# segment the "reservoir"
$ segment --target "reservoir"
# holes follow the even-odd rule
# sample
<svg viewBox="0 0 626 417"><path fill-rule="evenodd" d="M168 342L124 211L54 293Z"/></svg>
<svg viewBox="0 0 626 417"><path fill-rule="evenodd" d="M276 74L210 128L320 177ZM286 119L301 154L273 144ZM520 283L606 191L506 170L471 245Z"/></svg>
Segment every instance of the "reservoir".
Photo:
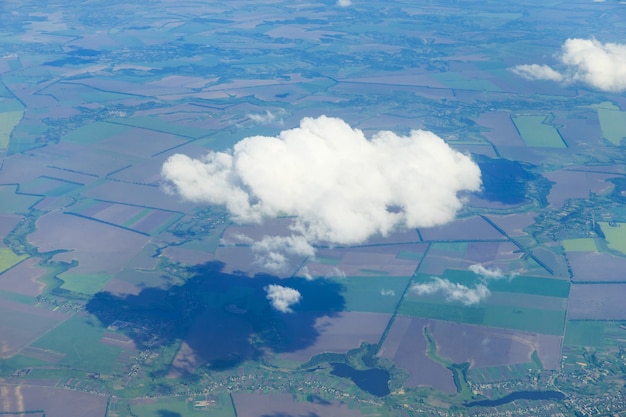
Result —
<svg viewBox="0 0 626 417"><path fill-rule="evenodd" d="M342 363L330 363L334 367L330 374L337 376L351 379L358 387L367 392L378 397L382 397L389 394L390 392L388 385L390 376L388 371L381 369L357 370L350 366Z"/></svg>
<svg viewBox="0 0 626 417"><path fill-rule="evenodd" d="M518 392L514 392L502 398L494 400L483 400L466 403L465 406L468 407L480 406L485 407L493 407L502 405L519 399L530 400L561 400L566 397L563 393L556 391L522 391Z"/></svg>

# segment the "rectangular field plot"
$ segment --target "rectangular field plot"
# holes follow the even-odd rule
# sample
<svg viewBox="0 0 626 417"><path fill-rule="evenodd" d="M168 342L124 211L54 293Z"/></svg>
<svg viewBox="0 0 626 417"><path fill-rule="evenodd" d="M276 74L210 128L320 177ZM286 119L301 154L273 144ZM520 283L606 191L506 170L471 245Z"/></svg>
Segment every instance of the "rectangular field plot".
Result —
<svg viewBox="0 0 626 417"><path fill-rule="evenodd" d="M44 349L66 355L58 364L63 365L87 372L108 373L112 371L117 358L122 351L121 347L101 343L105 329L101 327L97 320L86 315L77 315L63 323L30 345L36 348Z"/></svg>
<svg viewBox="0 0 626 417"><path fill-rule="evenodd" d="M45 176L41 176L33 181L26 183L20 185L20 192L27 194L32 194L43 195L49 197L58 197L76 190L82 186L83 184L78 183Z"/></svg>
<svg viewBox="0 0 626 417"><path fill-rule="evenodd" d="M439 354L457 363L469 362L472 368L478 368L529 363L533 362L531 355L536 351L540 361L545 369L559 370L560 351L563 337L511 330L431 320L429 324L429 329L436 341Z"/></svg>
<svg viewBox="0 0 626 417"><path fill-rule="evenodd" d="M83 200L79 204L72 206L68 212L106 223L116 225L125 229L133 230L146 235L154 235L159 234L182 217L182 213L145 207L98 200Z"/></svg>
<svg viewBox="0 0 626 417"><path fill-rule="evenodd" d="M512 120L527 146L532 147L565 148L566 146L561 136L554 126L544 123L547 117L545 116L524 115L520 116L512 116Z"/></svg>
<svg viewBox="0 0 626 417"><path fill-rule="evenodd" d="M582 252L572 251L567 253L567 257L569 261L573 275L572 282L626 282L626 258L608 253L604 253L595 251L591 252Z"/></svg>
<svg viewBox="0 0 626 417"><path fill-rule="evenodd" d="M475 216L470 218L460 219L442 226L438 226L420 229L420 233L425 241L450 241L503 240L507 238L480 216Z"/></svg>
<svg viewBox="0 0 626 417"><path fill-rule="evenodd" d="M622 227L625 223L619 223L597 222L605 236L608 247L619 252L626 255L626 227Z"/></svg>
<svg viewBox="0 0 626 417"><path fill-rule="evenodd" d="M597 111L600 124L604 138L605 138L616 146L620 145L623 138L626 137L626 112L619 111L619 108L609 102L605 102L598 105L591 106L597 109Z"/></svg>
<svg viewBox="0 0 626 417"><path fill-rule="evenodd" d="M566 252L596 252L597 248L596 243L594 238L578 238L576 239L567 239L562 241L563 246Z"/></svg>
<svg viewBox="0 0 626 417"><path fill-rule="evenodd" d="M12 214L19 213L24 213L28 212L29 208L37 203L42 197L40 196L28 195L17 193L17 186L11 185L0 186L0 203L0 213Z"/></svg>
<svg viewBox="0 0 626 417"><path fill-rule="evenodd" d="M279 354L280 359L305 362L318 354L327 352L344 353L352 349L358 348L363 341L372 344L378 343L391 318L391 314L381 314L362 312L342 312L335 315L318 317L315 321L314 328L318 334L313 345ZM298 315L285 315L284 319L289 334L297 335L301 333L302 323L302 316L310 313L303 313Z"/></svg>
<svg viewBox="0 0 626 417"><path fill-rule="evenodd" d="M596 283L592 284L573 284L571 291L568 312L568 320L626 320L626 303L623 302L626 298L626 284L609 284Z"/></svg>
<svg viewBox="0 0 626 417"><path fill-rule="evenodd" d="M357 276L355 277L341 277L333 279L344 288L342 295L345 300L345 311L355 311L381 313L393 313L395 308L406 288L411 276L400 277L394 276Z"/></svg>
<svg viewBox="0 0 626 417"><path fill-rule="evenodd" d="M605 343L605 331L604 333L605 322L599 321L576 321L567 321L564 343L566 345L592 347L603 347Z"/></svg>
<svg viewBox="0 0 626 417"><path fill-rule="evenodd" d="M24 385L10 385L0 385L0 393L2 393L0 404L0 412L8 417L28 416L33 417L47 417L66 416L71 407L71 417L84 417L105 416L107 409L107 396L88 393L75 390L68 390L51 387L40 387ZM16 410L24 411L16 414Z"/></svg>
<svg viewBox="0 0 626 417"><path fill-rule="evenodd" d="M384 275L395 276L411 276L415 271L423 254L426 250L427 244L407 244L405 245L380 245L368 247L328 249L322 249L317 252L317 257L309 260L305 266L311 276L380 276Z"/></svg>
<svg viewBox="0 0 626 417"><path fill-rule="evenodd" d="M80 274L68 272L58 275L58 277L65 282L61 286L61 288L70 291L85 294L92 295L101 290L112 277L112 275L106 274Z"/></svg>
<svg viewBox="0 0 626 417"><path fill-rule="evenodd" d="M176 397L156 399L133 399L128 402L128 409L134 416L149 417L156 417L179 416L190 417L197 416L199 417L208 415L218 417L237 417L232 402L228 394L222 394L218 395L210 395L183 397Z"/></svg>
<svg viewBox="0 0 626 417"><path fill-rule="evenodd" d="M11 134L14 128L21 120L23 115L23 110L18 111L0 112L0 149L4 149L8 148L9 143Z"/></svg>
<svg viewBox="0 0 626 417"><path fill-rule="evenodd" d="M402 386L408 387L427 386L452 394L457 392L454 382L452 372L434 361L427 356L427 343L424 333L425 326L432 322L427 319L397 316L390 329L378 355L392 360L395 364L409 373L409 377Z"/></svg>
<svg viewBox="0 0 626 417"><path fill-rule="evenodd" d="M6 300L0 300L0 330L0 357L10 357L33 340L49 331L60 323L59 322L67 318L65 314L42 309L32 306Z"/></svg>
<svg viewBox="0 0 626 417"><path fill-rule="evenodd" d="M20 262L27 258L27 255L16 255L11 249L7 248L0 247L0 276L4 272L13 267Z"/></svg>
<svg viewBox="0 0 626 417"><path fill-rule="evenodd" d="M236 416L241 417L272 416L327 416L360 417L364 416L358 410L349 408L344 404L336 402L323 401L313 402L297 402L291 393L270 393L266 394L258 392L254 393L239 392L233 394L232 397L237 411Z"/></svg>

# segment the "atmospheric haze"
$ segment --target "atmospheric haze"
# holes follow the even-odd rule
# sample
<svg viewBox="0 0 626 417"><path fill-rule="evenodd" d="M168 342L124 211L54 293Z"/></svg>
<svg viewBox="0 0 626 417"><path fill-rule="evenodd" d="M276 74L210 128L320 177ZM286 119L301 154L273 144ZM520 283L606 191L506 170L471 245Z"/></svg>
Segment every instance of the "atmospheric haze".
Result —
<svg viewBox="0 0 626 417"><path fill-rule="evenodd" d="M304 118L297 128L282 131L277 137L254 136L241 140L229 152L211 152L199 160L180 154L173 155L162 166L162 175L166 188L191 201L225 206L237 223L257 223L266 218L282 215L294 217L290 227L293 235L287 238L269 238L255 244L255 253L265 255L269 265L280 267L285 260L277 255L286 250L299 254L309 255L313 253L312 244L320 242L345 245L362 243L375 234L384 235L399 227L426 227L444 224L452 220L462 205L461 191L478 191L481 186L481 170L468 156L453 149L439 137L428 131L414 130L407 136L399 136L389 131L381 131L368 140L360 129L354 129L341 119L322 116L318 118Z"/></svg>
<svg viewBox="0 0 626 417"><path fill-rule="evenodd" d="M565 40L559 59L564 67L562 72L557 71L549 66L533 64L529 65L519 65L512 69L513 72L525 78L529 79L571 82L582 82L600 90L614 92L620 92L626 90L626 44L608 43L602 43L594 39L583 39L574 38Z"/></svg>

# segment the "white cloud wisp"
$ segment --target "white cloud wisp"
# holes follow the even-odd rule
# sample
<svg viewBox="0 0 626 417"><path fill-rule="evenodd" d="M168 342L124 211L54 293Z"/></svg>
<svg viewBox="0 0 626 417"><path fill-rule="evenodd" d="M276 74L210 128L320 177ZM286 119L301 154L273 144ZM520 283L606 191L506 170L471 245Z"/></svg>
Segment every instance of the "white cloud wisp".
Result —
<svg viewBox="0 0 626 417"><path fill-rule="evenodd" d="M613 92L621 92L626 90L626 44L608 43L602 43L594 39L569 38L563 45L559 59L564 67L563 71L559 72L546 65L518 65L511 70L515 73L527 79L571 82L582 82L602 91Z"/></svg>
<svg viewBox="0 0 626 417"><path fill-rule="evenodd" d="M452 220L462 205L461 192L479 190L481 183L480 170L470 157L452 149L439 137L429 131L415 130L408 136L400 136L388 131L379 132L368 140L360 130L351 127L341 119L322 116L318 118L304 118L297 128L282 131L277 137L254 136L242 140L229 152L211 152L199 160L180 154L172 155L161 168L166 188L188 200L226 206L236 222L251 223L279 215L295 216L291 229L295 235L303 236L308 243L327 242L334 244L358 244L377 234L385 235L397 227L426 227L444 224Z"/></svg>
<svg viewBox="0 0 626 417"><path fill-rule="evenodd" d="M458 301L465 305L471 305L479 303L490 295L490 291L485 284L480 283L473 287L469 287L458 283L453 283L448 280L437 277L433 277L431 282L415 284L410 288L419 295L429 295L437 293L443 293L445 296L447 301Z"/></svg>
<svg viewBox="0 0 626 417"><path fill-rule="evenodd" d="M291 306L298 303L302 297L299 291L292 288L282 286L274 284L271 284L264 288L267 294L267 298L270 302L273 308L282 313L289 313L293 312Z"/></svg>

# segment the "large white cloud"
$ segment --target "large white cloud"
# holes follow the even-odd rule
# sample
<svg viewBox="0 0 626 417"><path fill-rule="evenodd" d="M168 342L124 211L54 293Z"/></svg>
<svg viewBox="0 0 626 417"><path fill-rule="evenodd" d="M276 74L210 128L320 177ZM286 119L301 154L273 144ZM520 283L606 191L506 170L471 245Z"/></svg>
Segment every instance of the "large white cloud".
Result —
<svg viewBox="0 0 626 417"><path fill-rule="evenodd" d="M286 313L294 312L292 311L291 306L298 303L302 299L300 292L292 288L282 286L274 284L271 284L264 288L267 294L267 298L270 302L273 308L281 312Z"/></svg>
<svg viewBox="0 0 626 417"><path fill-rule="evenodd" d="M626 90L626 44L610 43L602 43L594 39L586 39L572 38L566 40L562 47L561 54L559 58L564 69L559 72L546 65L520 65L513 68L513 72L528 79L542 79L556 81L574 82L578 80L600 90L612 92L620 92Z"/></svg>
<svg viewBox="0 0 626 417"><path fill-rule="evenodd" d="M237 222L259 222L265 218L280 215L294 216L293 233L312 243L324 241L334 244L357 244L376 234L386 235L396 227L423 227L439 225L451 221L462 205L459 193L465 190L476 191L481 187L480 170L470 157L452 149L439 137L429 131L415 130L408 136L400 136L388 131L379 132L368 140L360 130L352 128L341 119L322 116L318 118L304 118L298 128L283 131L276 137L255 136L242 140L229 152L211 152L200 160L179 154L171 156L162 167L162 176L167 187L189 200L224 205Z"/></svg>

